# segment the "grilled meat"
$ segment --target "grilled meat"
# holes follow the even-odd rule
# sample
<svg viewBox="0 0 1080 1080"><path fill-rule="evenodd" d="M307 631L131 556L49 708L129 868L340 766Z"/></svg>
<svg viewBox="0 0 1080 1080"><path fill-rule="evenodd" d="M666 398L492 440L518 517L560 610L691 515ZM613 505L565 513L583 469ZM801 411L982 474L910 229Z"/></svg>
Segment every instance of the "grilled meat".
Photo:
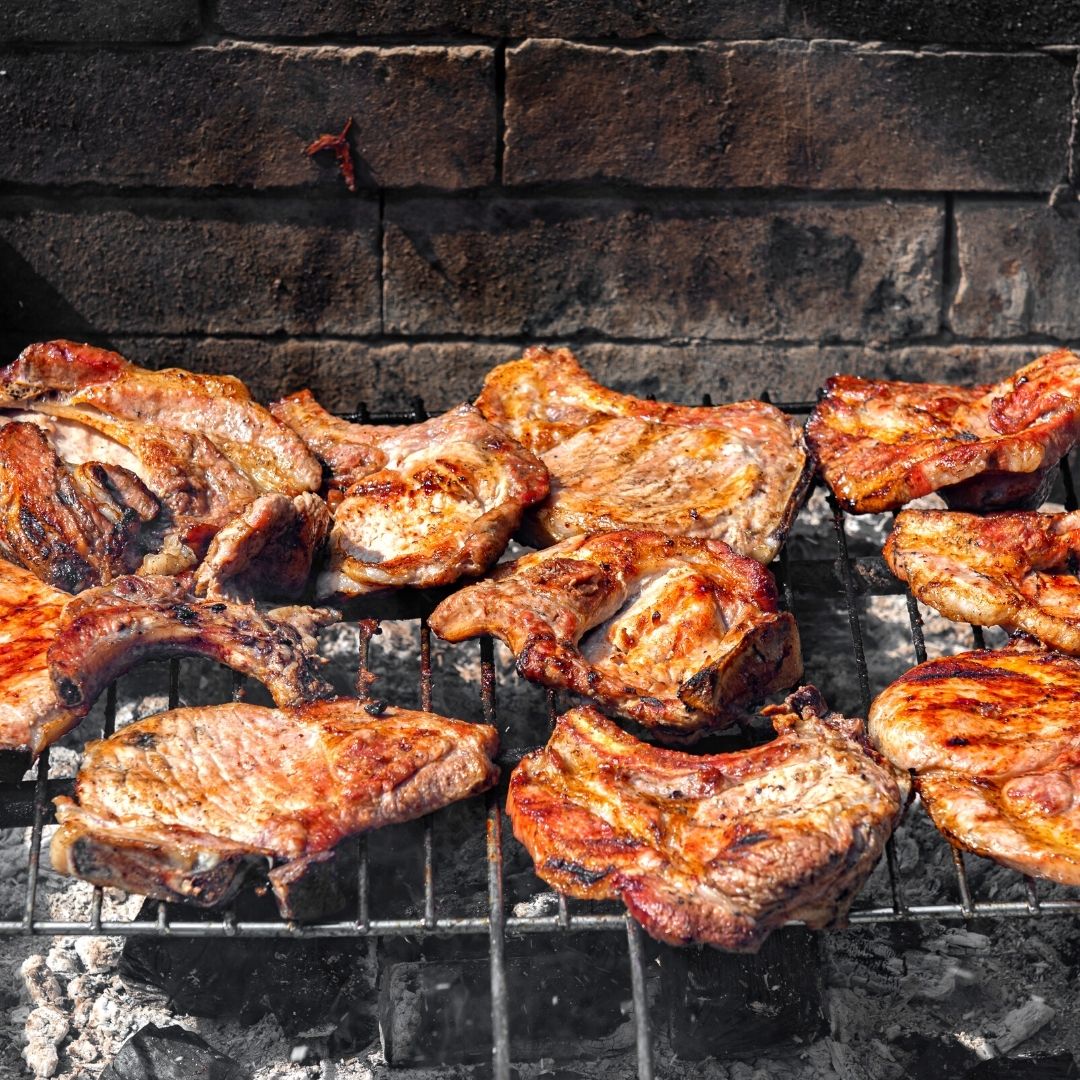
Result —
<svg viewBox="0 0 1080 1080"><path fill-rule="evenodd" d="M1080 654L1080 583L1069 564L1080 556L1080 514L1002 513L982 517L958 512L905 510L898 514L883 553L895 575L908 583L915 596L953 620L988 626L1001 626L1010 631L1023 630L1051 646L1073 654Z"/></svg>
<svg viewBox="0 0 1080 1080"><path fill-rule="evenodd" d="M34 424L15 422L0 427L0 555L32 571L46 583L72 593L136 570L143 556L137 544L139 525L156 517L159 504L134 474L119 466L97 463L68 467L60 461L43 430Z"/></svg>
<svg viewBox="0 0 1080 1080"><path fill-rule="evenodd" d="M524 757L511 776L506 807L517 838L529 849L539 877L570 896L588 899L620 898L651 936L672 944L702 942L734 951L755 951L772 929L793 918L815 928L840 925L902 814L908 788L907 776L883 761L866 743L861 722L830 713L814 687L804 687L769 711L778 737L744 752L699 756L661 749L637 741L589 708L574 709L560 717L547 746Z"/></svg>
<svg viewBox="0 0 1080 1080"><path fill-rule="evenodd" d="M1080 357L1064 349L1041 357L998 384L965 388L932 384L879 381L840 375L827 380L825 396L815 409L807 426L807 438L820 464L822 475L844 508L857 513L886 511L938 490L951 508L979 510L1037 505L1045 495L1051 468L1080 440Z"/></svg>
<svg viewBox="0 0 1080 1080"><path fill-rule="evenodd" d="M541 455L551 475L551 495L527 518L522 536L539 547L576 534L623 528L659 529L668 533L723 540L741 553L767 563L778 553L809 482L809 463L799 425L772 406L757 401L696 408L647 401L615 392L594 382L567 349L532 348L519 360L496 368L489 374L477 403L486 418Z"/></svg>
<svg viewBox="0 0 1080 1080"><path fill-rule="evenodd" d="M31 345L0 374L0 404L36 408L43 404L69 405L91 414L98 411L113 419L178 429L192 435L206 437L237 469L264 491L274 491L291 496L318 489L322 470L298 437L252 400L243 384L235 377L196 374L178 369L152 371L135 366L116 353L65 340Z"/></svg>
<svg viewBox="0 0 1080 1080"><path fill-rule="evenodd" d="M937 828L955 844L1022 872L1080 886L1080 785L1076 749L1080 735L1080 661L1020 639L1005 649L976 651L933 660L914 668L886 689L872 704L869 721L871 739L897 767L916 770L915 785Z"/></svg>
<svg viewBox="0 0 1080 1080"><path fill-rule="evenodd" d="M548 494L548 474L539 460L486 421L474 407L465 405L423 423L395 428L344 424L323 411L308 394L300 394L271 406L276 415L291 424L334 473L334 483L344 490L336 506L330 541L330 566L318 585L319 596L354 596L390 587L446 585L463 576L480 575L498 559L526 508Z"/></svg>
<svg viewBox="0 0 1080 1080"><path fill-rule="evenodd" d="M133 576L115 580L111 586L86 591L66 607L47 657L58 695L67 705L91 704L109 683L143 660L185 656L204 656L262 681L280 707L332 696L333 688L318 674L323 662L317 653L316 630L340 617L330 609L288 608L284 617L273 612L261 613L254 605L193 599L186 578Z"/></svg>
<svg viewBox="0 0 1080 1080"><path fill-rule="evenodd" d="M377 709L353 699L341 699L277 711L241 703L173 710L129 725L110 738L89 744L76 782L75 799L56 799L59 828L51 844L52 864L60 872L159 898L210 906L230 898L248 870L271 859L279 863L269 879L288 918L288 887L304 864L326 858L342 839L377 827L412 819L489 788L496 780L494 728L396 708Z"/></svg>
<svg viewBox="0 0 1080 1080"><path fill-rule="evenodd" d="M497 568L491 577L451 595L434 610L429 624L441 637L454 642L488 633L498 636L514 652L521 675L547 686L567 689L598 702L604 708L672 737L689 738L733 722L740 707L797 681L803 667L794 616L779 610L773 578L758 562L738 555L721 542L668 536L660 533L626 531L575 537Z"/></svg>

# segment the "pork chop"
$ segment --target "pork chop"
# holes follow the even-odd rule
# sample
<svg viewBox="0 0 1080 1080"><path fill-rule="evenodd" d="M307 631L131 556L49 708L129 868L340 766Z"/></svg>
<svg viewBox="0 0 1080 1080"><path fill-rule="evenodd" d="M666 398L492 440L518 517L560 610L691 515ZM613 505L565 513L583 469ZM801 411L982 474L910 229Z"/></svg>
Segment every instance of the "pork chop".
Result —
<svg viewBox="0 0 1080 1080"><path fill-rule="evenodd" d="M607 389L590 378L567 349L530 348L520 360L497 367L488 376L476 404L487 418L540 455L551 474L551 496L527 517L521 534L525 541L540 547L573 535L622 528L657 529L674 534L723 540L741 553L766 563L776 557L805 493L811 473L800 426L773 406L755 400L715 407L689 407L643 400Z"/></svg>
<svg viewBox="0 0 1080 1080"><path fill-rule="evenodd" d="M896 576L907 582L916 597L954 621L1026 631L1046 644L1075 655L1080 654L1080 582L1070 566L1080 555L1080 513L1060 514L1017 512L980 516L958 512L906 510L898 514L883 555Z"/></svg>
<svg viewBox="0 0 1080 1080"><path fill-rule="evenodd" d="M538 876L568 896L590 899L621 898L649 935L672 944L705 943L733 951L754 952L773 929L792 919L816 929L840 925L901 816L909 786L907 776L884 761L866 743L862 722L831 713L814 687L804 687L769 712L778 737L746 751L698 756L657 748L633 739L591 708L574 709L560 717L547 746L524 757L511 776L506 807L516 835L530 853Z"/></svg>
<svg viewBox="0 0 1080 1080"><path fill-rule="evenodd" d="M1080 886L1080 778L1076 749L1080 742L1080 661L1021 639L1002 650L984 650L936 659L914 668L888 687L874 702L868 716L871 739L898 768L915 770L915 785L935 825L952 843L1021 872Z"/></svg>
<svg viewBox="0 0 1080 1080"><path fill-rule="evenodd" d="M378 827L416 818L493 786L499 773L492 760L498 741L495 729L425 713L364 704L355 699L339 699L278 711L240 703L174 710L133 723L107 739L89 744L76 783L74 799L56 798L58 828L51 845L52 864L59 872L161 899L211 906L232 897L249 871L272 860L279 865L268 875L285 917L291 917L287 885L306 864L328 858L343 839Z"/></svg>
<svg viewBox="0 0 1080 1080"><path fill-rule="evenodd" d="M966 388L934 384L881 381L841 375L829 379L807 426L807 437L825 480L845 509L857 513L888 511L937 490L952 509L985 510L1037 505L1046 495L1052 467L1080 440L1080 358L1065 349L1038 358L1000 383Z"/></svg>
<svg viewBox="0 0 1080 1080"><path fill-rule="evenodd" d="M664 736L685 739L734 723L742 706L793 684L803 671L795 617L779 610L776 589L770 574L756 561L737 555L726 544L644 531L625 531L578 537L499 566L489 578L450 595L432 613L429 624L442 638L455 642L490 632L505 642L517 658L518 671L528 679L590 698L609 711L647 726Z"/></svg>

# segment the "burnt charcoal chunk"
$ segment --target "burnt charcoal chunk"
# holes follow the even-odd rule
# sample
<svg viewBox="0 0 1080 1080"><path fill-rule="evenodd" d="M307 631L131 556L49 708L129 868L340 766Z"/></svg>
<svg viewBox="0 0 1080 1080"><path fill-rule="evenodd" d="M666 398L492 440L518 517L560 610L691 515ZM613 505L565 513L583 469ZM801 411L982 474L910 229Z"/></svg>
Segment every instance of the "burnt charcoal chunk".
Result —
<svg viewBox="0 0 1080 1080"><path fill-rule="evenodd" d="M133 1035L121 1048L116 1057L100 1075L100 1080L247 1080L250 1075L232 1059L216 1051L195 1033L173 1026L163 1028L149 1023Z"/></svg>

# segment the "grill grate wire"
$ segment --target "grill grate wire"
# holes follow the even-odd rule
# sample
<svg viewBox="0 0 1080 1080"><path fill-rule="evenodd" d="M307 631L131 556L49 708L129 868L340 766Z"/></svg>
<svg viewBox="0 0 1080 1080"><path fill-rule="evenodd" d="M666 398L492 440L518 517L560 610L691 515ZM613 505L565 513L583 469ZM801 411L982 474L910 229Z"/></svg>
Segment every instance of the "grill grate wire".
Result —
<svg viewBox="0 0 1080 1080"><path fill-rule="evenodd" d="M70 789L71 781L49 779L49 750L40 755L35 779L0 785L0 827L30 827L25 900L21 919L0 920L0 935L164 935L189 937L300 938L368 937L374 944L381 937L440 935L488 935L492 1020L492 1074L495 1080L509 1080L511 1059L505 942L508 935L616 931L626 934L639 1080L654 1080L653 1045L642 930L628 915L571 910L566 897L559 894L556 914L506 915L503 874L504 853L502 804L498 787L486 795L487 916L440 915L436 890L434 831L438 813L423 820L423 913L420 917L373 918L370 909L370 871L367 837L357 837L357 904L355 918L309 924L238 919L232 905L216 920L170 918L166 904L158 903L156 919L103 919L103 889L94 887L86 921L40 918L36 913L43 827L51 818L51 798ZM908 905L894 842L891 838L885 850L892 904L882 907L855 907L848 921L858 924L993 917L1004 918L1080 914L1080 899L1040 900L1035 881L1025 876L1023 901L981 901L973 895L961 850L952 847L958 902ZM850 555L846 529L847 516L830 491L825 493L833 521L834 557L813 562L819 576L833 570L847 618L863 716L870 706L871 689L858 596L897 593L856 574L858 561ZM493 640L486 636L480 640L480 710L483 721L498 727ZM368 699L372 678L367 662L371 638L381 632L377 619L359 619L356 694ZM419 680L421 708L431 709L432 685L430 630L426 615L420 617ZM919 606L909 590L905 592L914 660L921 664L927 655ZM411 411L372 418L364 406L346 418L360 422L405 423L424 419L428 414L419 399ZM785 607L793 608L792 566L786 548L773 568ZM106 693L103 732L106 737L116 729L117 687L114 683ZM179 704L182 664L174 659L169 666L169 707ZM1077 500L1068 459L1060 464L1067 510L1077 509ZM812 401L779 405L790 414L806 414L814 407ZM552 725L559 709L555 692L546 693L547 712ZM232 700L244 700L244 678L234 674ZM982 627L971 626L975 648L985 647ZM512 750L501 759L505 771L522 755ZM32 807L27 815L27 795L32 795Z"/></svg>

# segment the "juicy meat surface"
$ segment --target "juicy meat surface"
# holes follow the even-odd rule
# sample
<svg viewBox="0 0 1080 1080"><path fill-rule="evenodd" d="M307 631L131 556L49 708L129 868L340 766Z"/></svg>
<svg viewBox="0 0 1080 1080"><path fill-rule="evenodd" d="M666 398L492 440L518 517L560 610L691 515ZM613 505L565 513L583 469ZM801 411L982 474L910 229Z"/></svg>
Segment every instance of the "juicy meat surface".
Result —
<svg viewBox="0 0 1080 1080"><path fill-rule="evenodd" d="M465 405L422 423L399 428L347 424L325 413L308 394L301 394L272 406L278 415L287 420L330 468L343 496L334 509L329 568L319 581L319 596L353 596L390 587L446 585L463 576L480 575L499 558L525 509L548 494L548 473L538 459L485 420L473 406Z"/></svg>
<svg viewBox="0 0 1080 1080"><path fill-rule="evenodd" d="M91 414L97 411L117 421L136 421L151 428L162 425L209 440L232 464L263 491L274 491L291 496L319 488L322 470L297 435L251 399L244 385L234 377L191 373L180 369L149 370L133 365L118 354L87 345L61 340L28 346L12 364L0 372L0 404L34 408L40 403L52 403L77 407Z"/></svg>
<svg viewBox="0 0 1080 1080"><path fill-rule="evenodd" d="M1026 631L1046 644L1075 655L1080 653L1080 583L1070 564L1080 556L1080 513L1056 514L1017 512L980 516L958 512L905 510L899 513L884 549L884 557L896 576L907 582L916 597L954 621Z"/></svg>
<svg viewBox="0 0 1080 1080"><path fill-rule="evenodd" d="M186 578L135 576L118 579L108 586L86 591L66 606L48 650L48 665L59 696L67 705L89 707L109 683L143 660L202 655L262 682L280 707L332 696L333 688L318 674L324 662L317 652L317 629L338 619L338 614L328 609L292 608L264 613L251 604L193 598Z"/></svg>
<svg viewBox="0 0 1080 1080"><path fill-rule="evenodd" d="M576 537L498 567L489 578L458 591L440 603L429 619L431 628L444 639L455 642L490 632L505 642L517 658L518 671L528 679L593 699L606 709L673 737L689 738L734 722L742 705L794 684L803 670L795 617L779 610L775 585L768 571L753 560L738 555L722 543L640 530Z"/></svg>
<svg viewBox="0 0 1080 1080"><path fill-rule="evenodd" d="M48 584L74 593L136 570L143 556L137 542L140 526L158 515L158 502L136 476L120 466L93 462L70 467L60 461L45 432L33 423L13 422L0 427L0 555L28 569Z"/></svg>
<svg viewBox="0 0 1080 1080"><path fill-rule="evenodd" d="M701 942L735 951L755 951L770 931L792 918L815 928L840 925L902 814L908 790L908 777L881 759L866 743L861 722L830 713L815 688L806 686L769 711L778 737L746 751L697 756L658 748L635 740L590 708L574 709L560 717L547 746L524 757L511 776L506 807L516 835L532 856L538 876L565 894L584 899L622 898L632 915L655 938L673 944Z"/></svg>
<svg viewBox="0 0 1080 1080"><path fill-rule="evenodd" d="M551 475L551 496L528 517L522 535L530 544L545 545L576 534L623 528L653 528L676 534L724 540L741 553L767 563L778 553L807 487L810 469L800 426L773 406L755 400L715 407L690 407L648 401L610 390L592 380L567 349L530 348L521 359L493 369L476 403L486 418L541 455Z"/></svg>
<svg viewBox="0 0 1080 1080"><path fill-rule="evenodd" d="M842 375L829 379L807 426L807 436L824 478L844 508L857 513L886 511L938 490L952 508L979 510L1038 504L1044 495L1049 471L1080 439L1080 357L1064 349L1042 356L1000 383L967 388L933 384L878 381Z"/></svg>
<svg viewBox="0 0 1080 1080"><path fill-rule="evenodd" d="M366 705L355 699L338 699L291 709L274 710L241 703L174 710L142 720L88 746L75 786L75 799L56 799L58 829L51 846L52 865L60 872L155 897L209 906L228 899L240 885L247 870L272 859L281 864L269 876L281 903L288 901L282 878L294 877L297 865L325 858L345 837L417 817L490 788L499 774L492 760L498 744L495 729L420 712Z"/></svg>
<svg viewBox="0 0 1080 1080"><path fill-rule="evenodd" d="M1080 661L1021 639L1004 649L976 651L929 661L906 673L875 700L869 713L870 738L898 768L915 769L917 789L937 828L955 844L1017 870L1072 885L1080 884L1080 776L1075 750L1080 738Z"/></svg>

